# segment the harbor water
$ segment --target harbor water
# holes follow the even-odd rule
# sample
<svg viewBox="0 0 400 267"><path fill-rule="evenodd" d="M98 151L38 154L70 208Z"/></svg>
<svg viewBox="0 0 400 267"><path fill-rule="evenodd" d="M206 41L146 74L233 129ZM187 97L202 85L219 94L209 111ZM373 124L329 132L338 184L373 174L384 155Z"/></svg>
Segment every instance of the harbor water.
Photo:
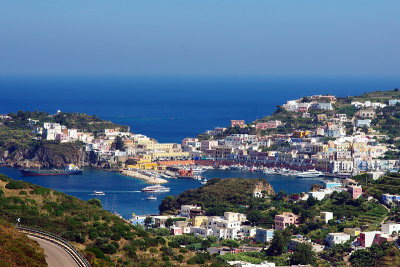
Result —
<svg viewBox="0 0 400 267"><path fill-rule="evenodd" d="M198 188L203 186L199 181L191 179L168 179L168 183L163 185L171 188L170 192L160 193L156 194L157 200L149 200L145 199L152 193L144 193L140 190L147 186L144 182L133 178L127 177L117 173L105 171L89 168L85 168L83 175L57 176L47 176L23 177L18 169L14 168L0 167L0 173L4 174L11 178L18 180L22 180L63 192L81 199L86 200L93 198L97 198L101 200L104 209L120 214L126 219L132 218L132 212L139 215L146 214L158 214L158 208L163 198L169 195L178 195L184 191L190 189ZM325 179L320 177L299 179L293 176L271 175L267 175L261 172L254 172L234 170L207 170L201 174L205 179L218 178L264 178L270 182L276 192L283 190L288 193L297 193L309 191L312 184L318 184ZM93 195L94 191L101 191L106 194L103 196L97 196Z"/></svg>

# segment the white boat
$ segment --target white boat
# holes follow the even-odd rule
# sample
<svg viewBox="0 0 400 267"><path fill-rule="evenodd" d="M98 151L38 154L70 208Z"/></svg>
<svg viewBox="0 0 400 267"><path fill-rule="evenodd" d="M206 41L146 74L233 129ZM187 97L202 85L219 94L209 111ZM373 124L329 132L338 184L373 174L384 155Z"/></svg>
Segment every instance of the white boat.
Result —
<svg viewBox="0 0 400 267"><path fill-rule="evenodd" d="M204 180L200 182L200 183L204 185L205 184L207 183L207 179L204 179Z"/></svg>
<svg viewBox="0 0 400 267"><path fill-rule="evenodd" d="M197 167L192 169L193 170L193 174L199 174L205 171L202 169L203 168Z"/></svg>
<svg viewBox="0 0 400 267"><path fill-rule="evenodd" d="M92 195L100 196L104 196L106 194L104 192L100 191L94 191Z"/></svg>
<svg viewBox="0 0 400 267"><path fill-rule="evenodd" d="M148 200L157 200L157 197L155 195L151 195L146 198Z"/></svg>
<svg viewBox="0 0 400 267"><path fill-rule="evenodd" d="M160 185L155 185L151 186L148 186L142 189L143 192L169 192L170 190L170 188L169 187L165 187Z"/></svg>
<svg viewBox="0 0 400 267"><path fill-rule="evenodd" d="M322 176L325 174L322 172L318 171L314 169L313 170L309 170L304 172L301 172L297 173L297 177L317 177Z"/></svg>

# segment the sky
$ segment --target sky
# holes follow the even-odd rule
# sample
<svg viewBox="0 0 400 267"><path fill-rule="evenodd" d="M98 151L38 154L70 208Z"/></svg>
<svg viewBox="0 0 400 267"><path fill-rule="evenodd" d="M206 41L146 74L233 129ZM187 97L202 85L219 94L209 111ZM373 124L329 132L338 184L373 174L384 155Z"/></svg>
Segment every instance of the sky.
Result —
<svg viewBox="0 0 400 267"><path fill-rule="evenodd" d="M260 75L372 75L400 76L400 20L398 16L400 1L396 0L337 0L333 1L309 0L234 0L171 1L101 0L73 0L65 1L43 0L1 0L0 5L0 75L150 75L235 75L239 76Z"/></svg>

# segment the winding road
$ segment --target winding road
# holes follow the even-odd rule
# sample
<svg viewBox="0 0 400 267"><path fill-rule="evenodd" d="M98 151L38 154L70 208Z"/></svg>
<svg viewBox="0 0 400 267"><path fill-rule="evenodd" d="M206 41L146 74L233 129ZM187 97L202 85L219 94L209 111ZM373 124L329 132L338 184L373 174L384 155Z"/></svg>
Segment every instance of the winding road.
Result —
<svg viewBox="0 0 400 267"><path fill-rule="evenodd" d="M74 260L64 249L57 245L49 241L39 238L28 235L29 238L38 242L40 246L44 249L44 252L46 257L46 261L49 267L79 267L79 266Z"/></svg>

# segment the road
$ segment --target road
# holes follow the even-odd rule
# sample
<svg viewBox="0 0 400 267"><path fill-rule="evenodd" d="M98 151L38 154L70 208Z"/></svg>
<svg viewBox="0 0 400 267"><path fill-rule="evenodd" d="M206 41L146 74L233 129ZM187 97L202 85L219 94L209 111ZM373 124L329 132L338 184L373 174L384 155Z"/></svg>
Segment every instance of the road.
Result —
<svg viewBox="0 0 400 267"><path fill-rule="evenodd" d="M65 250L53 243L46 240L31 236L28 235L29 238L38 242L40 246L44 249L44 252L46 257L46 261L49 267L79 267L78 265L73 259Z"/></svg>

